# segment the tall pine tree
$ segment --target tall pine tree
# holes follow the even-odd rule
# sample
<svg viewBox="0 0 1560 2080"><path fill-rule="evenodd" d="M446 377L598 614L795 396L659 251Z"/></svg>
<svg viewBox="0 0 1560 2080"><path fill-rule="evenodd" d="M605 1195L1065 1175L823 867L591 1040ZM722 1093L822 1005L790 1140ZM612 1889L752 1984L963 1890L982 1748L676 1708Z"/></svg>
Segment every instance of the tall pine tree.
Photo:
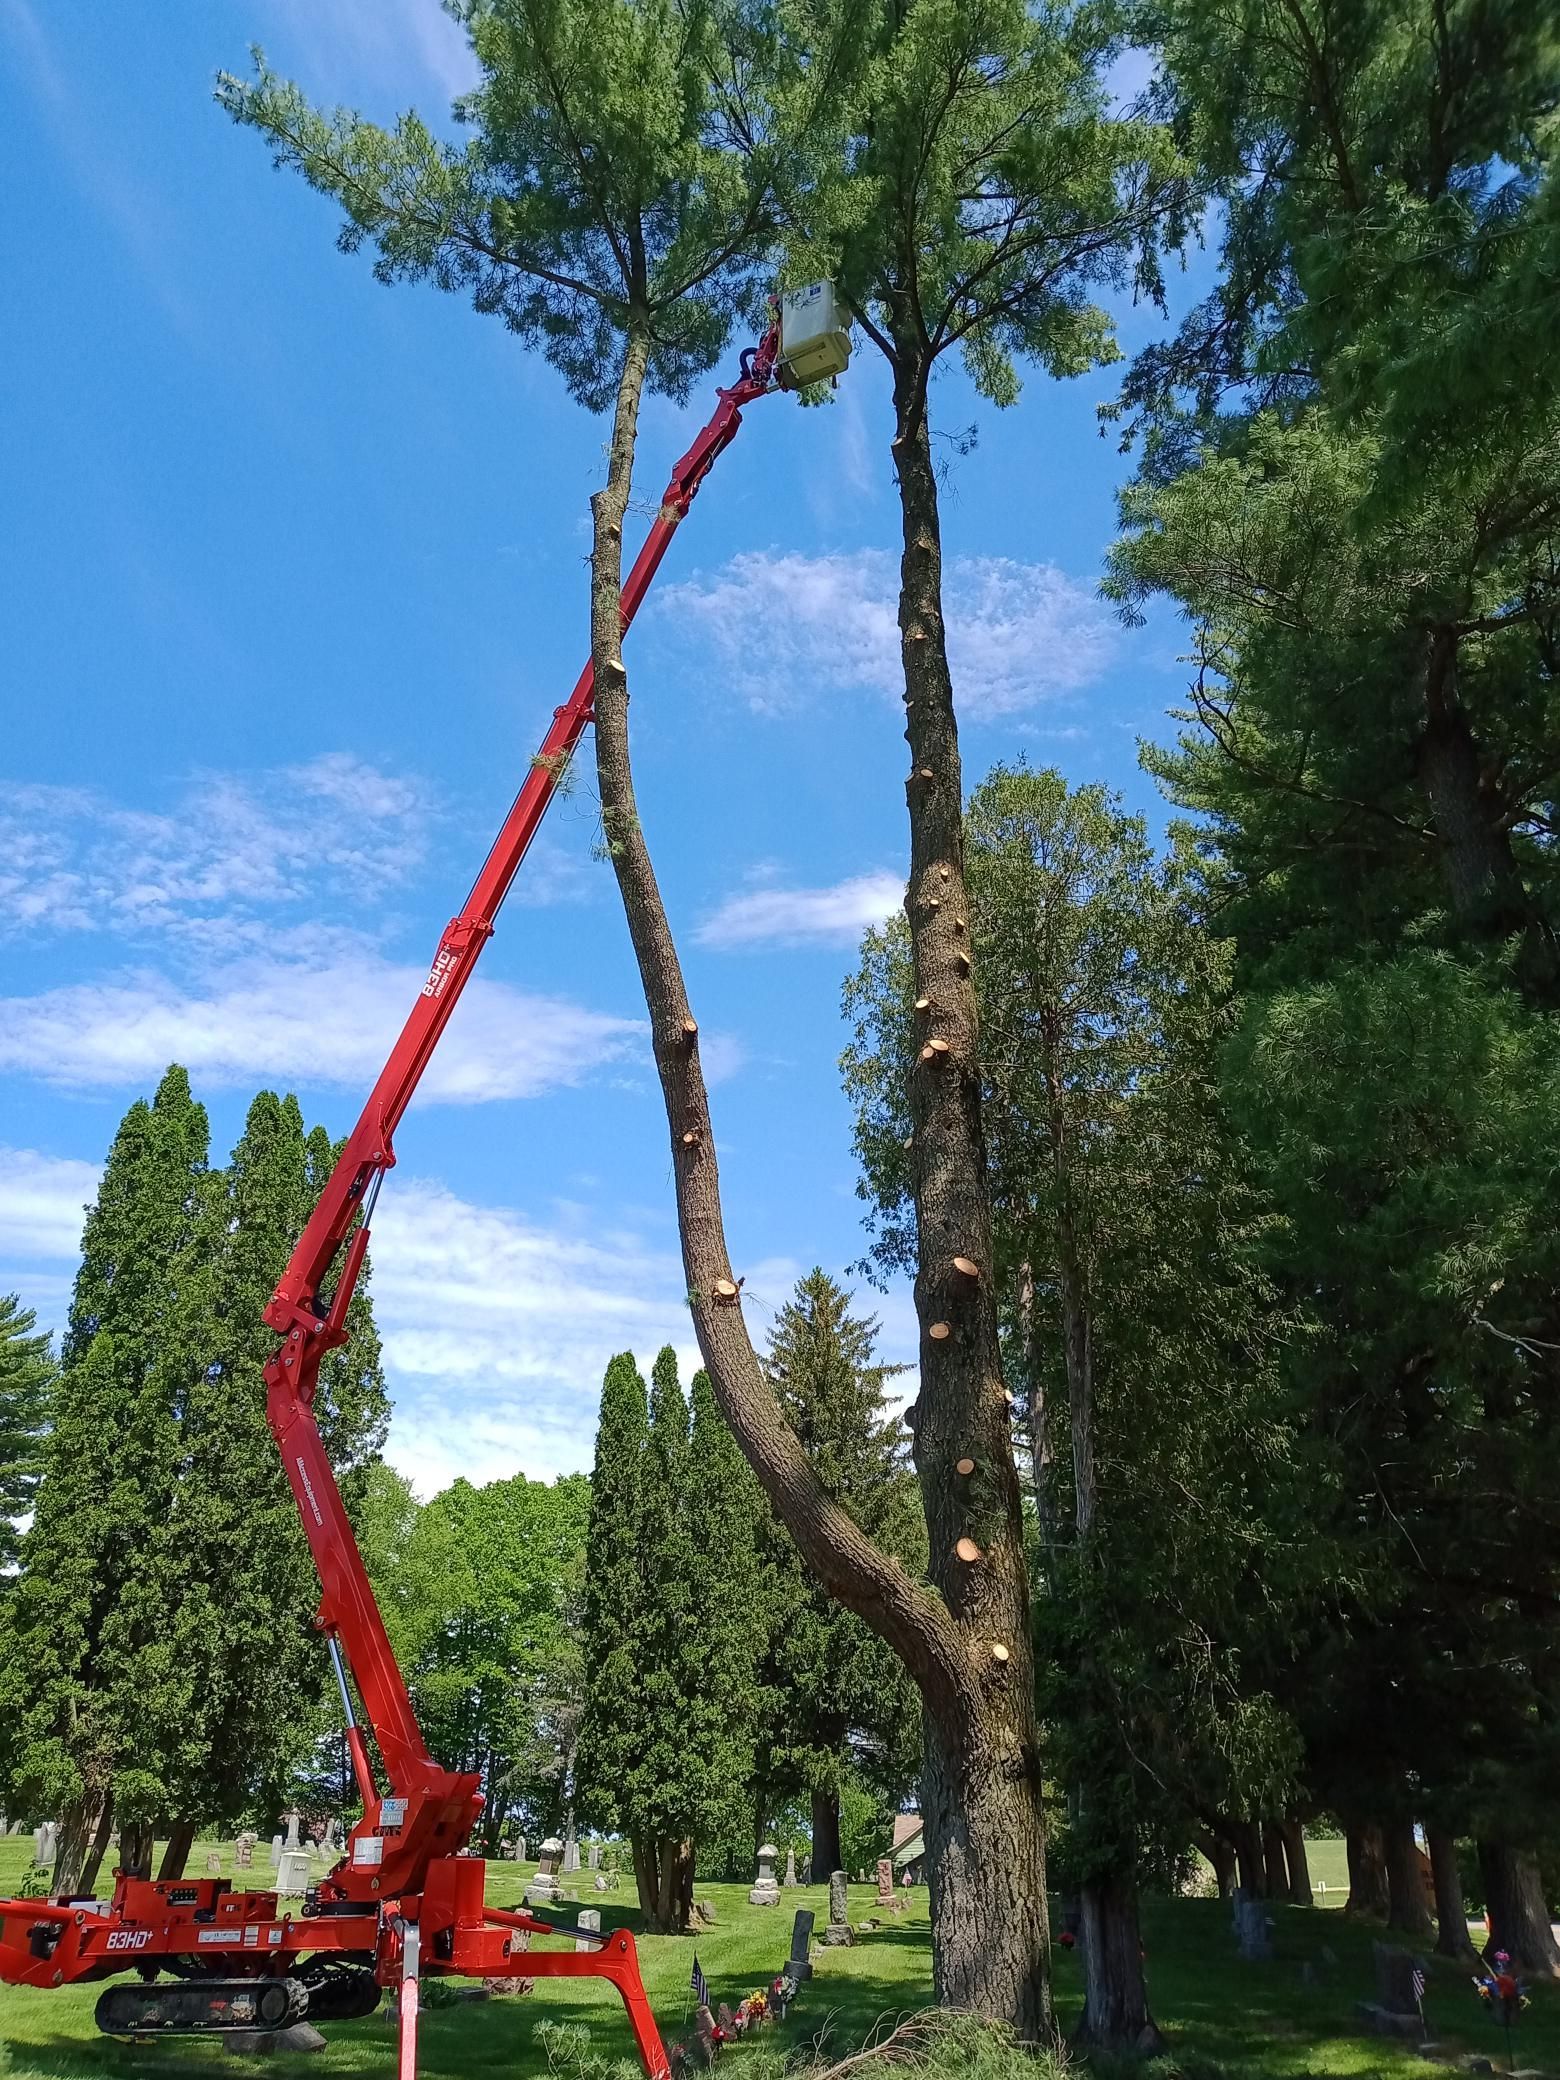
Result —
<svg viewBox="0 0 1560 2080"><path fill-rule="evenodd" d="M209 1129L181 1068L169 1068L151 1105L137 1100L116 1133L96 1200L88 1211L64 1346L54 1423L0 1655L0 1714L12 1724L11 1780L17 1796L36 1809L58 1811L62 1821L54 1887L70 1891L90 1885L117 1816L125 1861L142 1859L157 1805L189 1724L189 1673L170 1648L163 1531L171 1508L178 1458L178 1415L169 1393L169 1353L183 1321L181 1293L195 1271Z"/></svg>
<svg viewBox="0 0 1560 2080"><path fill-rule="evenodd" d="M628 1355L613 1360L604 1383L587 1551L585 1708L576 1759L577 1800L582 1813L600 1825L618 1827L630 1840L642 1908L651 1926L662 1931L687 1927L699 1844L729 1833L734 1812L751 1804L757 1664L764 1640L755 1555L756 1486L717 1410L705 1375L694 1381L691 1414L669 1346L656 1358L647 1408L643 1381Z"/></svg>
<svg viewBox="0 0 1560 2080"><path fill-rule="evenodd" d="M763 1795L768 1806L798 1796L810 1801L812 1870L819 1880L841 1866L840 1792L851 1774L858 1776L894 1807L916 1774L919 1758L919 1701L901 1663L863 1621L830 1598L777 1521L765 1515L761 1534L772 1606L764 1670ZM771 1382L825 1489L868 1533L918 1572L924 1562L924 1536L900 1426L885 1402L885 1384L900 1368L877 1362L875 1319L853 1315L849 1295L819 1267L800 1280L772 1326L765 1362Z"/></svg>

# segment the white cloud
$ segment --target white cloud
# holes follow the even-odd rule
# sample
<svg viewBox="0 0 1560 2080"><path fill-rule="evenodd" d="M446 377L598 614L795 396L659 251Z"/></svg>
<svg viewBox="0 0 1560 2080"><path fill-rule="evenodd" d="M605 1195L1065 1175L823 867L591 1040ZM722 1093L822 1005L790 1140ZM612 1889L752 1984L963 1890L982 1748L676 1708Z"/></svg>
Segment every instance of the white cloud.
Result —
<svg viewBox="0 0 1560 2080"><path fill-rule="evenodd" d="M889 871L866 873L823 888L757 887L727 898L696 930L698 944L722 951L768 946L792 946L806 944L855 945L866 927L882 922L901 906L904 895L903 878Z"/></svg>
<svg viewBox="0 0 1560 2080"><path fill-rule="evenodd" d="M86 790L39 786L13 787L0 802L0 932L106 930L118 936L170 936L200 946L262 940L277 912L336 891L363 899L398 883L423 861L426 843L427 809L410 783L346 754L328 754L246 780L220 773L196 775L168 811L127 810Z"/></svg>
<svg viewBox="0 0 1560 2080"><path fill-rule="evenodd" d="M685 1297L685 1277L669 1215L609 1226L588 1206L558 1204L546 1220L465 1200L441 1183L394 1172L387 1179L373 1226L373 1296L394 1407L388 1456L427 1496L462 1475L478 1483L522 1471L537 1479L590 1467L602 1375L612 1354L632 1349L646 1372L662 1344L676 1347L685 1384L700 1363ZM85 1208L98 1190L98 1166L29 1150L0 1148L0 1292L16 1288L48 1327L63 1323ZM774 1314L789 1299L801 1264L773 1256L744 1265L743 1308L751 1335L761 1347ZM882 1315L885 1359L915 1358L917 1327L907 1287L885 1296L857 1293L858 1309ZM912 1397L914 1372L890 1384L896 1402Z"/></svg>
<svg viewBox="0 0 1560 2080"><path fill-rule="evenodd" d="M0 1260L57 1261L74 1259L79 1247L85 1207L97 1194L99 1167L83 1160L52 1157L34 1150L0 1147Z"/></svg>
<svg viewBox="0 0 1560 2080"><path fill-rule="evenodd" d="M754 706L768 710L793 709L818 692L868 689L897 700L903 691L897 611L898 561L883 551L866 549L811 557L798 553L742 552L716 573L698 575L661 593L661 609L684 624L698 623ZM1115 630L1091 586L1048 564L1026 564L1000 557L956 557L946 566L944 593L950 660L961 707L966 714L988 718L1021 712L1054 695L1077 689L1097 676L1110 656Z"/></svg>
<svg viewBox="0 0 1560 2080"><path fill-rule="evenodd" d="M172 1059L186 1065L198 1087L231 1087L267 1082L368 1091L427 973L365 953L337 954L304 942L289 962L254 959L231 964L188 991L152 973L60 987L29 997L0 998L0 1068L64 1087L124 1087L155 1078ZM546 1089L579 1083L605 1064L641 1056L641 1023L587 1009L568 1000L476 979L466 991L420 1090L426 1098L459 1104L530 1097Z"/></svg>
<svg viewBox="0 0 1560 2080"><path fill-rule="evenodd" d="M350 100L363 92L413 92L430 83L451 100L477 84L479 73L466 38L437 0L294 0L265 0L264 10L282 32L294 40L320 91L332 100Z"/></svg>
<svg viewBox="0 0 1560 2080"><path fill-rule="evenodd" d="M602 1375L612 1354L631 1348L647 1370L658 1348L670 1341L680 1352L685 1382L698 1362L685 1296L686 1278L670 1234L650 1239L636 1229L604 1229L580 1209L564 1209L547 1225L508 1208L473 1205L437 1183L390 1178L374 1224L374 1300L397 1404L389 1456L426 1494L462 1474L477 1482L522 1470L536 1478L590 1467Z"/></svg>

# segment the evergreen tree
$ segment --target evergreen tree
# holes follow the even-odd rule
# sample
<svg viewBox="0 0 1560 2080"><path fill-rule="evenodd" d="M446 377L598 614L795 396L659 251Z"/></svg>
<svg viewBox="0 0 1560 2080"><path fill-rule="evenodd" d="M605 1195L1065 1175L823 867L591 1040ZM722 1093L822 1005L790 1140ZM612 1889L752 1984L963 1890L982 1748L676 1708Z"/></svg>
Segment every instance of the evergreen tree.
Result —
<svg viewBox="0 0 1560 2080"><path fill-rule="evenodd" d="M1440 0L1262 0L1234 13L1202 0L1162 0L1148 17L1163 50L1162 103L1189 128L1223 198L1225 268L1214 295L1170 344L1141 358L1127 387L1149 439L1113 581L1127 608L1162 590L1195 622L1198 671L1186 739L1152 763L1175 798L1207 819L1209 884L1249 996L1230 1091L1289 1229L1271 1264L1315 1322L1285 1361L1340 1593L1290 1675L1312 1779L1348 1820L1359 1871L1367 1842L1385 1843L1388 1916L1417 1936L1428 1914L1410 1845L1416 1816L1447 1833L1478 1830L1501 1940L1528 1971L1560 1969L1534 1861L1560 1817L1536 1789L1552 1770L1539 1729L1554 1722L1554 1627L1543 1589L1556 1565L1543 1382L1560 1335L1548 1231L1533 1225L1528 1152L1549 1134L1548 1024L1560 993L1560 887L1554 869L1560 385L1541 340L1553 329L1555 28L1551 11ZM1441 1885L1444 1946L1464 1946L1459 1902ZM1480 1326L1495 1292L1513 1295L1511 1319Z"/></svg>
<svg viewBox="0 0 1560 2080"><path fill-rule="evenodd" d="M54 1420L0 1655L0 1716L12 1724L12 1784L26 1803L62 1814L56 1890L89 1887L117 1818L126 1865L144 1865L151 1826L185 1749L192 1717L191 1673L172 1646L168 1623L177 1588L166 1569L162 1534L172 1506L179 1459L178 1410L170 1391L172 1355L184 1322L184 1291L198 1276L208 1128L182 1069L169 1069L151 1105L137 1100L117 1131L96 1200L89 1209L65 1338Z"/></svg>
<svg viewBox="0 0 1560 2080"><path fill-rule="evenodd" d="M750 1812L758 1662L764 1642L755 1548L758 1492L715 1405L707 1378L695 1378L691 1410L679 1383L675 1353L667 1347L656 1358L649 1397L629 1355L612 1360L604 1385L594 1473L584 1601L585 1703L574 1772L580 1811L595 1825L619 1829L630 1841L641 1905L652 1927L665 1931L687 1927L699 1844L728 1837L739 1806Z"/></svg>
<svg viewBox="0 0 1560 2080"><path fill-rule="evenodd" d="M1130 2045L1153 2037L1137 1927L1139 1879L1175 1868L1203 1811L1275 1809L1292 1773L1297 1742L1271 1698L1239 1676L1247 1655L1269 1644L1260 1621L1287 1583L1272 1553L1261 1564L1268 1600L1251 1607L1253 1557L1294 1502L1273 1366L1280 1319L1259 1256L1269 1225L1221 1106L1214 1065L1232 1021L1227 954L1192 910L1179 861L1155 861L1142 826L1097 786L1070 791L1058 773L997 767L971 797L965 827L997 1273L1008 1376L1024 1385L1039 1543L1040 1696L1045 1707L1049 1764L1068 1791L1068 1823L1055 1847L1058 1873L1079 1902L1085 1963L1084 2041ZM892 1263L904 1253L903 1091L895 1072L897 1034L915 1018L903 930L877 932L847 996L857 1031L846 1060L867 1197L881 1219L880 1251Z"/></svg>
<svg viewBox="0 0 1560 2080"><path fill-rule="evenodd" d="M584 1702L575 1765L576 1798L581 1817L601 1830L628 1833L645 1713L639 1631L644 1613L639 1559L648 1438L647 1391L631 1353L612 1358L603 1383L592 1473L583 1606Z"/></svg>
<svg viewBox="0 0 1560 2080"><path fill-rule="evenodd" d="M56 1370L50 1337L35 1332L35 1312L22 1307L16 1294L0 1295L0 1588L14 1568L18 1553L18 1521L30 1511L40 1475Z"/></svg>
<svg viewBox="0 0 1560 2080"><path fill-rule="evenodd" d="M848 1782L869 1784L895 1811L917 1772L920 1740L918 1701L901 1663L862 1621L831 1598L805 1564L783 1527L766 1513L760 1524L769 1614L760 1779L767 1808L799 1796L811 1804L811 1867L820 1880L842 1865L841 1795ZM919 1571L924 1559L924 1538L897 1416L886 1407L885 1385L901 1368L876 1361L877 1321L851 1313L851 1298L820 1267L803 1278L771 1326L765 1366L780 1401L825 1489L869 1535Z"/></svg>
<svg viewBox="0 0 1560 2080"><path fill-rule="evenodd" d="M207 1327L203 1342L193 1322L180 1420L181 1478L159 1541L169 1568L182 1567L188 1585L176 1608L182 1661L197 1673L198 1708L188 1744L188 1766L166 1810L173 1824L162 1874L179 1875L199 1821L233 1822L261 1795L275 1799L293 1766L319 1736L330 1682L324 1652L310 1622L319 1596L317 1574L266 1418L262 1369L276 1342L262 1316L332 1157L324 1131L306 1138L297 1100L264 1091L254 1099L227 1171L210 1181L204 1212L211 1239L204 1296L195 1304ZM352 1300L349 1342L323 1365L315 1408L323 1440L349 1495L384 1438L387 1399L366 1279Z"/></svg>

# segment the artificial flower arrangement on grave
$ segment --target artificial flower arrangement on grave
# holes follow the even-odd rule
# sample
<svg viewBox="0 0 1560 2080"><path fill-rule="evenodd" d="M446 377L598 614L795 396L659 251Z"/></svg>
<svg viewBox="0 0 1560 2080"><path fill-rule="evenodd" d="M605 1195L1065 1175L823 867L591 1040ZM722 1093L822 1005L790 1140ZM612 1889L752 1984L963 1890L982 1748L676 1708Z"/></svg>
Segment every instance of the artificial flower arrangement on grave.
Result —
<svg viewBox="0 0 1560 2080"><path fill-rule="evenodd" d="M1526 1989L1510 1970L1511 1959L1508 1952L1502 1950L1494 1953L1494 1972L1475 1975L1473 1983L1483 2005L1509 2025L1530 2002Z"/></svg>

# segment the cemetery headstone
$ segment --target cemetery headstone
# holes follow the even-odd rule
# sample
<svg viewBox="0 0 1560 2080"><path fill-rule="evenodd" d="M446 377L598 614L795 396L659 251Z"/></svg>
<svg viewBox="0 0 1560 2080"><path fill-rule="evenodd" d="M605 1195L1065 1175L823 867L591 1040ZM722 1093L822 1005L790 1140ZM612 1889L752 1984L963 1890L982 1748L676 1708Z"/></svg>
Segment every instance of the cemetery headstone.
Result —
<svg viewBox="0 0 1560 2080"><path fill-rule="evenodd" d="M779 1854L777 1846L772 1843L766 1843L758 1850L758 1870L755 1884L748 1896L750 1904L766 1906L779 1905L779 1887L775 1879L774 1866Z"/></svg>
<svg viewBox="0 0 1560 2080"><path fill-rule="evenodd" d="M799 1985L811 1977L810 1946L815 1917L811 1910L801 1909L794 1915L790 1955L783 1974Z"/></svg>
<svg viewBox="0 0 1560 2080"><path fill-rule="evenodd" d="M601 1927L601 1911L595 1908L582 1908L576 1918L576 1926L582 1936L592 1932L599 1935ZM578 1935L574 1946L576 1951L592 1951L600 1948L599 1943L583 1940Z"/></svg>
<svg viewBox="0 0 1560 2080"><path fill-rule="evenodd" d="M527 1860L527 1844L525 1834L520 1834L516 1839L514 1852L516 1861L522 1863Z"/></svg>
<svg viewBox="0 0 1560 2080"><path fill-rule="evenodd" d="M717 2020L720 2027L729 2039L735 2034L735 2018L729 2004L722 2002L717 2011Z"/></svg>
<svg viewBox="0 0 1560 2080"><path fill-rule="evenodd" d="M811 1854L805 1854L801 1863L800 1880L803 1885L810 1885L813 1880Z"/></svg>
<svg viewBox="0 0 1560 2080"><path fill-rule="evenodd" d="M1376 1941L1372 1946L1376 1983L1376 2000L1358 2004L1358 2012L1376 2034L1418 2038L1424 2033L1414 1981L1416 1972L1424 1969L1422 1962L1407 1950Z"/></svg>
<svg viewBox="0 0 1560 2080"><path fill-rule="evenodd" d="M881 1910L899 1912L902 1904L895 1895L892 1858L884 1857L877 1861L877 1882L878 1888L875 1906Z"/></svg>
<svg viewBox="0 0 1560 2080"><path fill-rule="evenodd" d="M796 1863L794 1848L787 1847L785 1869L783 1884L785 1888L794 1889L798 1883Z"/></svg>
<svg viewBox="0 0 1560 2080"><path fill-rule="evenodd" d="M277 1871L277 1891L284 1896L301 1896L307 1891L310 1881L310 1861L306 1852L297 1847L283 1850Z"/></svg>
<svg viewBox="0 0 1560 2080"><path fill-rule="evenodd" d="M212 1851L207 1854L205 1861L207 1875L221 1876L223 1869L223 1861L219 1852Z"/></svg>
<svg viewBox="0 0 1560 2080"><path fill-rule="evenodd" d="M526 1887L525 1898L530 1903L552 1903L559 1899L561 1891L557 1876L563 1851L563 1844L558 1838L550 1836L542 1842L540 1859L536 1873Z"/></svg>
<svg viewBox="0 0 1560 2080"><path fill-rule="evenodd" d="M562 1869L565 1874L577 1873L581 1866L579 1844L576 1836L571 1833L564 1848Z"/></svg>
<svg viewBox="0 0 1560 2080"><path fill-rule="evenodd" d="M270 1858L273 1869L278 1868L284 1849L284 1838L282 1834L277 1834L272 1837L270 1852Z"/></svg>
<svg viewBox="0 0 1560 2080"><path fill-rule="evenodd" d="M594 1880L594 1890L601 1894L609 1890L609 1884L607 1878L598 1872Z"/></svg>
<svg viewBox="0 0 1560 2080"><path fill-rule="evenodd" d="M600 1844L594 1841L589 1844L587 1859L588 1868L592 1871L597 1871L600 1867Z"/></svg>
<svg viewBox="0 0 1560 2080"><path fill-rule="evenodd" d="M34 1861L40 1865L52 1866L56 1859L57 1827L53 1821L45 1821L34 1833L35 1850Z"/></svg>
<svg viewBox="0 0 1560 2080"><path fill-rule="evenodd" d="M301 1813L296 1809L292 1809L282 1816L286 1824L287 1830L285 1845L286 1850L296 1850L300 1848L300 1831Z"/></svg>
<svg viewBox="0 0 1560 2080"><path fill-rule="evenodd" d="M1245 1961L1265 1961L1272 1957L1271 1931L1273 1924L1268 1914L1266 1901L1237 1891L1235 1895L1234 1922L1239 1956Z"/></svg>
<svg viewBox="0 0 1560 2080"><path fill-rule="evenodd" d="M846 1874L841 1870L831 1874L829 1881L829 1922L822 1939L827 1946L848 1946L853 1940L848 1921L848 1895Z"/></svg>

